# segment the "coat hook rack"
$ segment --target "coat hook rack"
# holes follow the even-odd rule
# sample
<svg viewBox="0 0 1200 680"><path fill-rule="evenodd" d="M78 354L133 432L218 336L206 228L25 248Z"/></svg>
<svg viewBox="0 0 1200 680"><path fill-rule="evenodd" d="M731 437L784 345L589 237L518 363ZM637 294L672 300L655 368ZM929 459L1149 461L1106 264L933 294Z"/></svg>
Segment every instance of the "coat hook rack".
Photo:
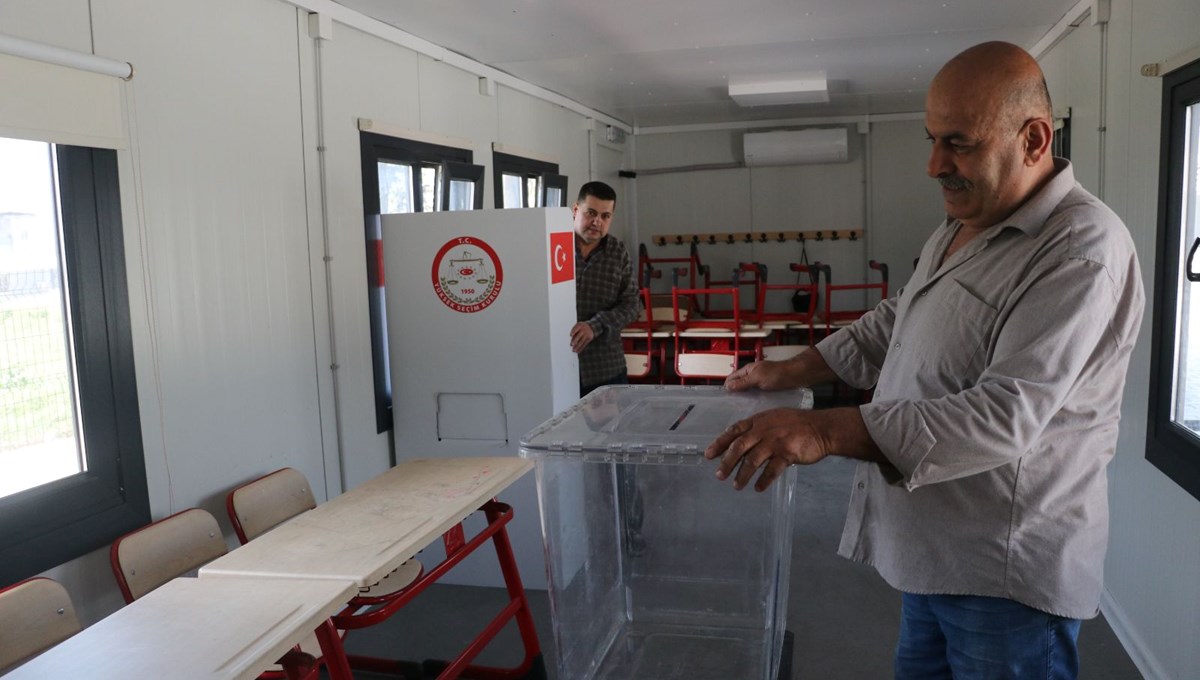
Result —
<svg viewBox="0 0 1200 680"><path fill-rule="evenodd" d="M863 231L860 227L852 229L825 229L808 231L754 232L713 232L699 233L657 234L649 237L652 242L660 246L671 244L675 245L728 244L766 244L772 242L783 243L789 241L798 241L802 243L811 240L820 242L829 241L861 241Z"/></svg>

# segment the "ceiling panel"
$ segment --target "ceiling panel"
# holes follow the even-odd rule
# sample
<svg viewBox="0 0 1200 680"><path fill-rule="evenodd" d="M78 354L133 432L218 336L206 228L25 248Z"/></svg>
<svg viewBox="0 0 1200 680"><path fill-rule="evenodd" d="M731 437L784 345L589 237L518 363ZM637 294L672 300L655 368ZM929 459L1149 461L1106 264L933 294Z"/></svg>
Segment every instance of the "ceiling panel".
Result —
<svg viewBox="0 0 1200 680"><path fill-rule="evenodd" d="M808 0L764 0L672 2L637 0L443 0L422 2L387 0L339 0L340 4L639 127L795 117L920 112L926 87L939 66L962 49L985 40L1005 40L1030 48L1075 4L1076 0ZM727 97L728 76L763 75L823 69L831 82L829 103L742 108Z"/></svg>

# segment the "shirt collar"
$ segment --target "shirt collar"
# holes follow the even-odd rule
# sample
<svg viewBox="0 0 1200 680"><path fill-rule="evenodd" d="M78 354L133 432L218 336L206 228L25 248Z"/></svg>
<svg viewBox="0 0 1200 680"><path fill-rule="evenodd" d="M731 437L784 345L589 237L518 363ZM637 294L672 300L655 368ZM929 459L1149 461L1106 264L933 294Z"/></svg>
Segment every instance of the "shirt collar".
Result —
<svg viewBox="0 0 1200 680"><path fill-rule="evenodd" d="M1036 236L1045 225L1051 214L1076 184L1071 163L1065 159L1055 157L1053 163L1055 172L1047 183L1016 210L1009 218L990 229L989 238L1007 227L1013 227L1020 230L1029 236Z"/></svg>

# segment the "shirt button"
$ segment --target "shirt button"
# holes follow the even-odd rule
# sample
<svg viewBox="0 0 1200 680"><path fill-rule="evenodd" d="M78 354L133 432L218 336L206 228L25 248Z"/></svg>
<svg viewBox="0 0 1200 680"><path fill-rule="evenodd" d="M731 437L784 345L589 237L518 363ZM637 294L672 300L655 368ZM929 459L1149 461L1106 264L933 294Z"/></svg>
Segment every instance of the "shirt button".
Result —
<svg viewBox="0 0 1200 680"><path fill-rule="evenodd" d="M926 296L928 292L927 290L923 290L922 292L921 290L920 296L922 296L922 297Z"/></svg>
<svg viewBox="0 0 1200 680"><path fill-rule="evenodd" d="M901 343L898 342L894 344L894 349L900 349L901 347Z"/></svg>
<svg viewBox="0 0 1200 680"><path fill-rule="evenodd" d="M865 488L865 484L866 483L860 482L857 484L857 488L861 490Z"/></svg>

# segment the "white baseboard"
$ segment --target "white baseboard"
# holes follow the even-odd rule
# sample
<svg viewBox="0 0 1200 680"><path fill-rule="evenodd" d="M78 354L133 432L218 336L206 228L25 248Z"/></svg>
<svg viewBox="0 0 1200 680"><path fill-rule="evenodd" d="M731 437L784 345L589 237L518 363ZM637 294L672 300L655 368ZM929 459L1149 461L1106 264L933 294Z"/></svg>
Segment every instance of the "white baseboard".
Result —
<svg viewBox="0 0 1200 680"><path fill-rule="evenodd" d="M1104 588L1101 599L1100 609L1110 627L1122 645L1146 680L1173 680L1164 670L1129 620L1124 611L1112 597L1108 590Z"/></svg>

